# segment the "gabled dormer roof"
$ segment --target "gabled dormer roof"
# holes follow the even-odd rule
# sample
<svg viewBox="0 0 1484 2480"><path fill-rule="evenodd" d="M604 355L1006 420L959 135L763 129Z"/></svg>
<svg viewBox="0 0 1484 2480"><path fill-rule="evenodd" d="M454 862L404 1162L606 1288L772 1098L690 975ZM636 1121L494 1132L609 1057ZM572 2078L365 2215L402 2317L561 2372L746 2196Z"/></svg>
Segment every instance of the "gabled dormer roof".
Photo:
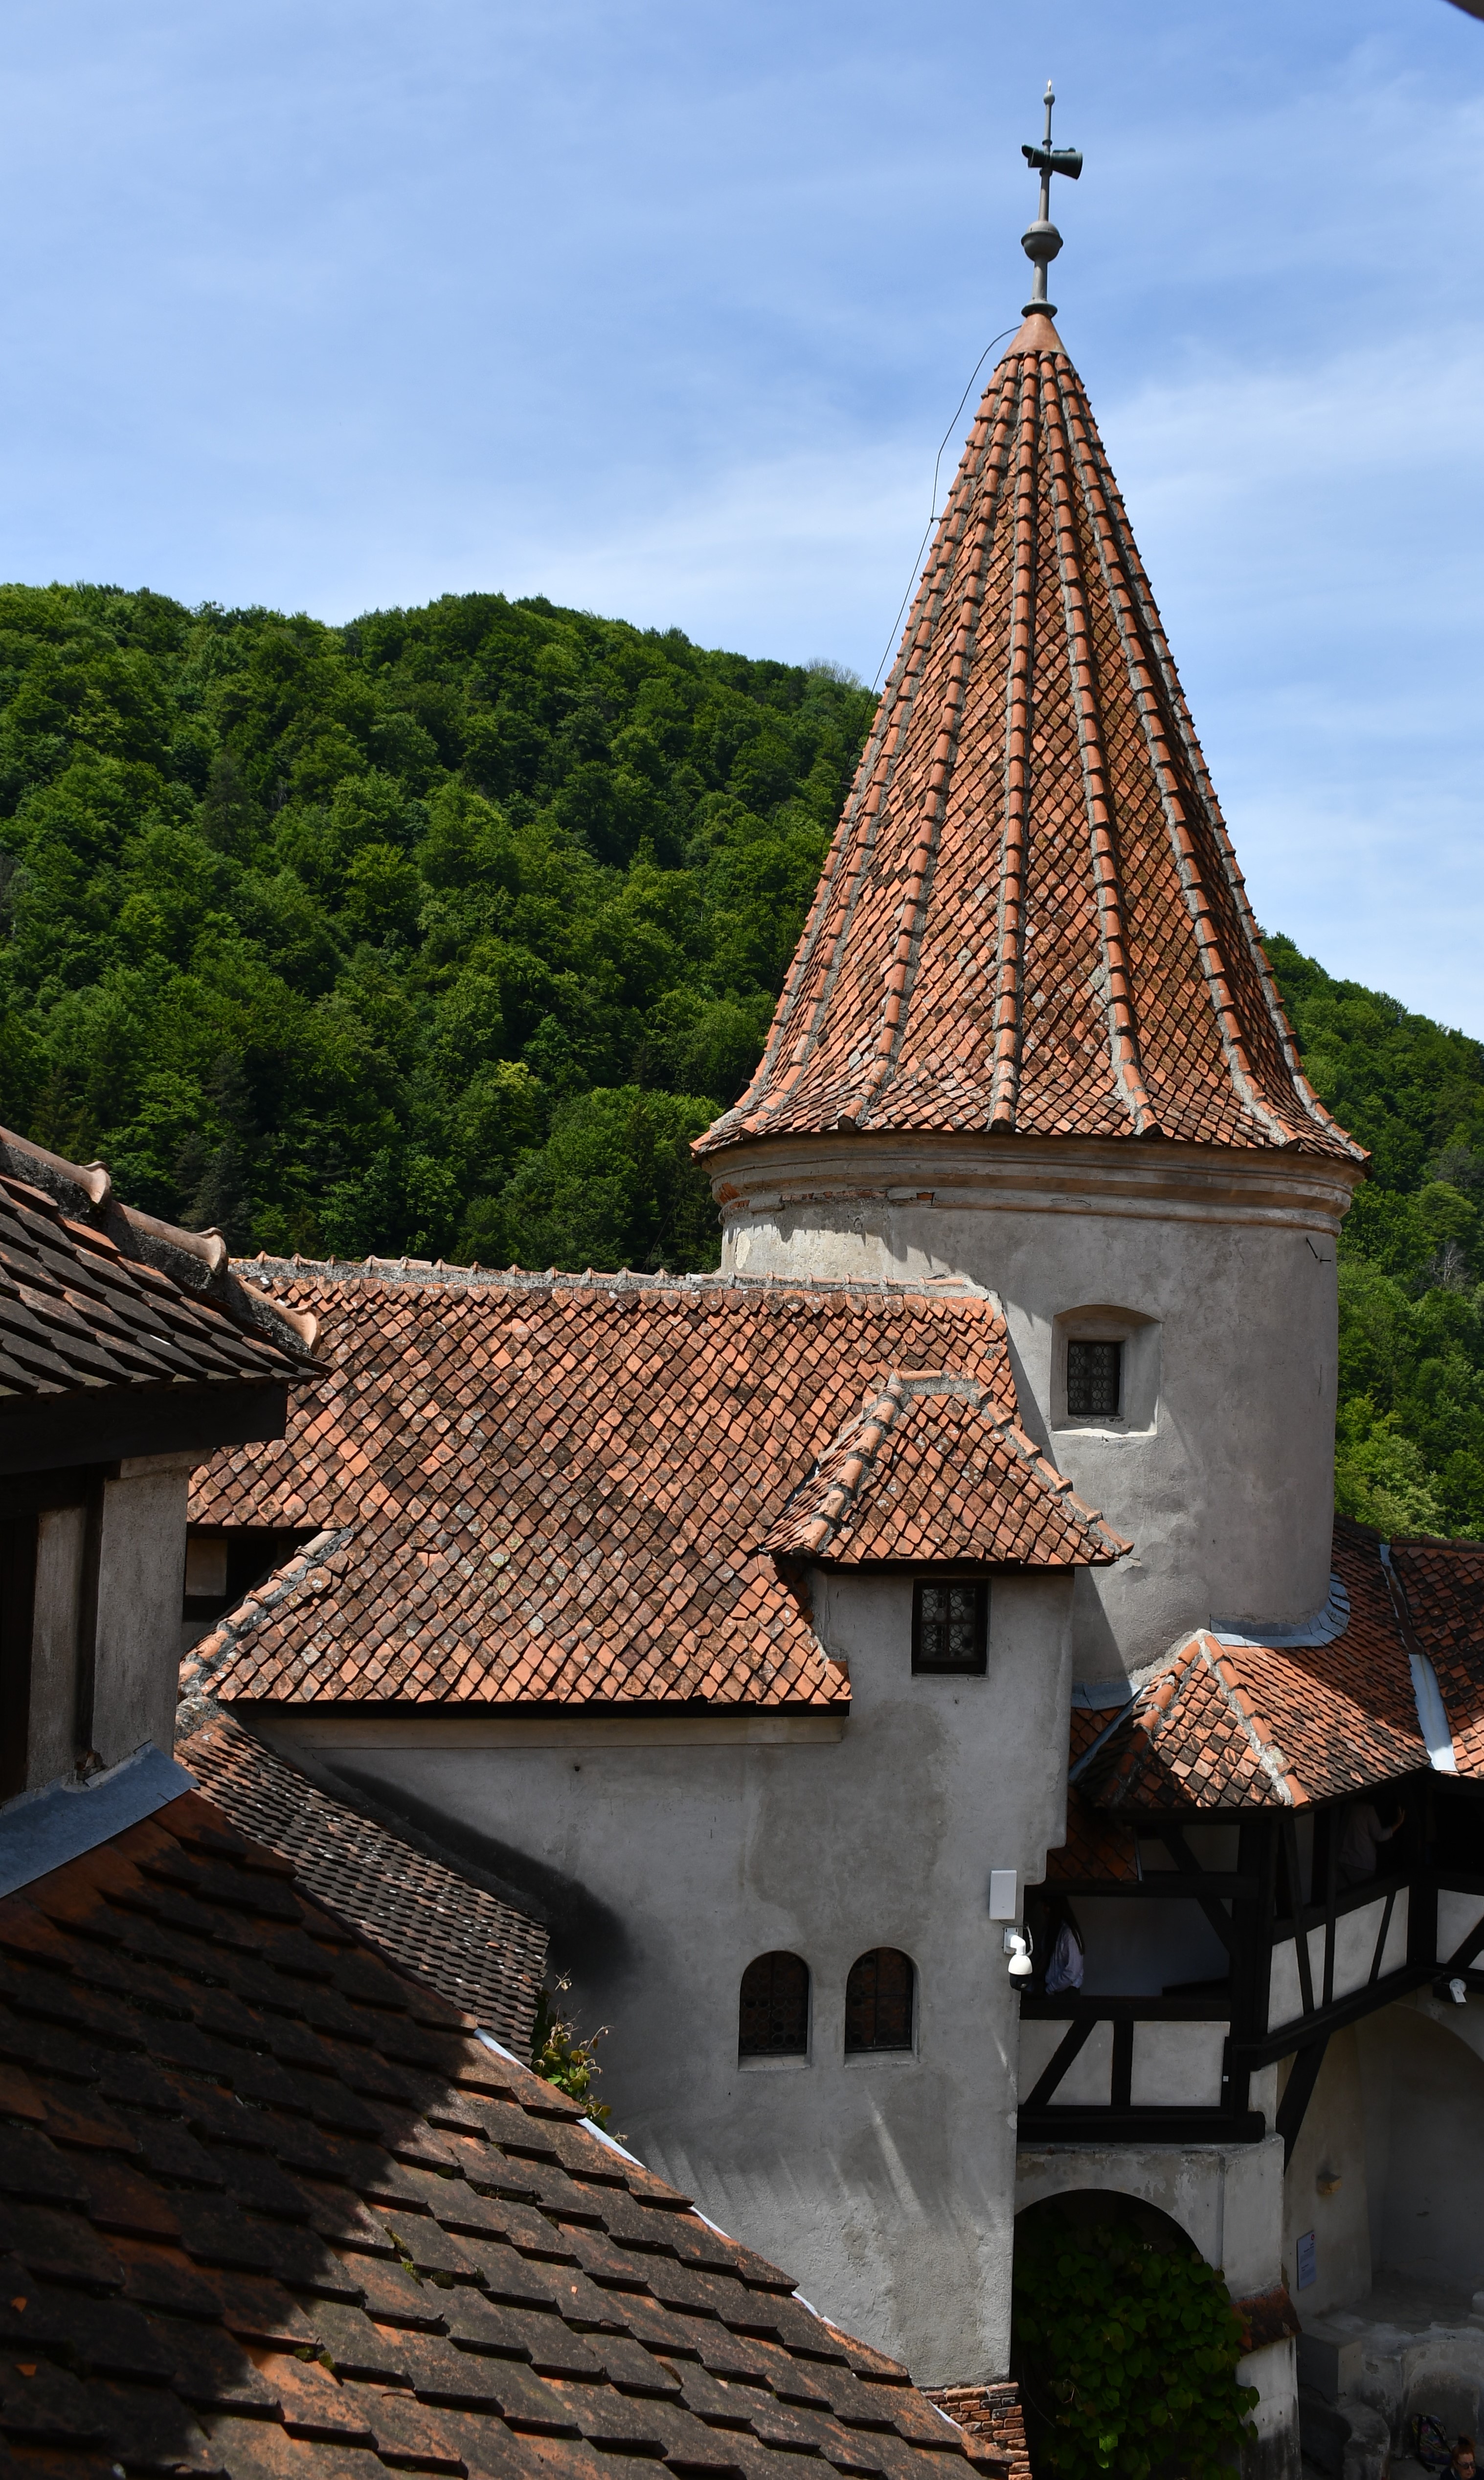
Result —
<svg viewBox="0 0 1484 2480"><path fill-rule="evenodd" d="M1008 1563L1058 1570L1111 1560L1125 1546L1083 1506L1020 1431L1005 1320L993 1296L957 1279L909 1284L411 1270L263 1265L269 1297L318 1318L328 1375L321 1396L291 1407L284 1439L224 1451L196 1477L192 1520L214 1527L326 1528L195 1645L184 1671L191 1692L225 1702L615 1711L657 1706L846 1715L850 1678L816 1633L801 1566L809 1559ZM832 1547L810 1546L808 1525L859 1447L873 1473L847 1522L825 1522ZM861 1410L889 1395L894 1437L883 1453Z"/></svg>
<svg viewBox="0 0 1484 2480"><path fill-rule="evenodd" d="M702 1151L766 1135L864 1130L1144 1138L1365 1159L1304 1080L1136 545L1081 382L1048 315L1029 316L991 378L969 440L757 1073L746 1095L701 1141Z"/></svg>
<svg viewBox="0 0 1484 2480"><path fill-rule="evenodd" d="M955 1561L1067 1567L1112 1564L1132 1547L1080 1498L1021 1427L1016 1409L994 1400L977 1383L956 1372L895 1372L871 1392L824 1453L765 1537L768 1550L849 1566L874 1562Z"/></svg>

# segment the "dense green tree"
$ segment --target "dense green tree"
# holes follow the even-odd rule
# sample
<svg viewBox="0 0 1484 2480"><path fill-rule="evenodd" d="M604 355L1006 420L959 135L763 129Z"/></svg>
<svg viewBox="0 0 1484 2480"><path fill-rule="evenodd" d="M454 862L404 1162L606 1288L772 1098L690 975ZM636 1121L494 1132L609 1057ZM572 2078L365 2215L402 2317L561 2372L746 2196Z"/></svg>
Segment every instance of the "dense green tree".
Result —
<svg viewBox="0 0 1484 2480"><path fill-rule="evenodd" d="M1337 1439L1337 1503L1342 1511L1392 1532L1484 1533L1484 1045L1408 1012L1388 996L1332 977L1280 936L1267 947L1311 1077L1327 1105L1370 1151L1369 1177L1360 1186L1340 1236L1340 1409Z"/></svg>
<svg viewBox="0 0 1484 2480"><path fill-rule="evenodd" d="M717 1222L688 1140L750 1077L871 714L871 695L833 667L759 662L529 599L466 594L329 629L301 615L200 607L106 586L9 587L0 604L0 1120L77 1159L107 1158L123 1195L248 1251L475 1256L487 1262L701 1267L716 1262ZM1373 1160L1342 1236L1341 1505L1388 1527L1484 1532L1484 1048L1322 969L1279 937L1270 950L1313 1080Z"/></svg>
<svg viewBox="0 0 1484 2480"><path fill-rule="evenodd" d="M155 595L61 586L0 589L0 898L6 934L0 995L0 1117L70 1155L108 1157L123 1193L246 1250L430 1254L684 1267L715 1262L716 1220L688 1141L749 1077L873 706L869 694L833 669L755 662L531 600L450 596L421 610L369 614L345 631L264 610L188 609Z"/></svg>

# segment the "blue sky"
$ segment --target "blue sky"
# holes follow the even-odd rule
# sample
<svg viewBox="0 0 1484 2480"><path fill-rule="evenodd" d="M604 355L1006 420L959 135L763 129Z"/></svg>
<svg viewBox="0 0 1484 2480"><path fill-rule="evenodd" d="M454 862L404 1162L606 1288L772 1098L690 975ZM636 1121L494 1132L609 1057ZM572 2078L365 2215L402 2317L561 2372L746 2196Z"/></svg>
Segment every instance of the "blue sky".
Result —
<svg viewBox="0 0 1484 2480"><path fill-rule="evenodd" d="M534 593L754 652L878 669L927 517L934 452L976 358L1027 295L1018 239L1036 194L1018 154L1053 76L1060 137L1085 148L1086 175L1058 193L1065 247L1051 287L1126 495L1260 915L1343 971L1483 1037L1480 709L1484 642L1484 26L1437 0L11 0L0 112L7 349L0 363L0 571L28 581L89 577L199 599L305 608L328 619L473 586Z"/></svg>

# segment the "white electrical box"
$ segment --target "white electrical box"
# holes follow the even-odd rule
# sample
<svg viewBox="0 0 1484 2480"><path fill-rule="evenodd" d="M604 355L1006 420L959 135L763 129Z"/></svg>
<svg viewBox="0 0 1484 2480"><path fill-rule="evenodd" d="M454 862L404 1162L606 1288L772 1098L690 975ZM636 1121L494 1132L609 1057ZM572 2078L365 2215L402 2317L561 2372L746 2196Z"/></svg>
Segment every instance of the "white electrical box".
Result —
<svg viewBox="0 0 1484 2480"><path fill-rule="evenodd" d="M989 1917L997 1921L1014 1921L1018 1915L1017 1893L1017 1873L1014 1870L995 1869L989 1873Z"/></svg>

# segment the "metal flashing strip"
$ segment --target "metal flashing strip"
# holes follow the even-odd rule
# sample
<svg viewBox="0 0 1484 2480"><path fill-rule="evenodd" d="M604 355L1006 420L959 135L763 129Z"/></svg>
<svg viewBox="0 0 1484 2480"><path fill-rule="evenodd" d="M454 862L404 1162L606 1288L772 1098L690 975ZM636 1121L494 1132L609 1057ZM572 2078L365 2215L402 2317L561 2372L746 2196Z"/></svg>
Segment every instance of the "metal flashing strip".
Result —
<svg viewBox="0 0 1484 2480"><path fill-rule="evenodd" d="M1303 1621L1265 1628L1246 1621L1241 1628L1233 1621L1215 1621L1210 1631L1219 1645L1236 1648L1251 1647L1276 1650L1321 1646L1336 1640L1346 1632L1351 1615L1348 1593L1338 1573L1331 1573L1329 1598L1321 1610Z"/></svg>
<svg viewBox="0 0 1484 2480"><path fill-rule="evenodd" d="M1402 1583L1393 1564L1390 1541L1377 1545L1395 1616L1408 1655L1419 1724L1432 1770L1456 1775L1458 1770L1450 1724L1434 1667L1417 1637Z"/></svg>
<svg viewBox="0 0 1484 2480"><path fill-rule="evenodd" d="M22 1794L0 1810L0 1897L6 1896L93 1849L198 1785L188 1770L149 1742L129 1758L84 1783L62 1782L38 1793Z"/></svg>

